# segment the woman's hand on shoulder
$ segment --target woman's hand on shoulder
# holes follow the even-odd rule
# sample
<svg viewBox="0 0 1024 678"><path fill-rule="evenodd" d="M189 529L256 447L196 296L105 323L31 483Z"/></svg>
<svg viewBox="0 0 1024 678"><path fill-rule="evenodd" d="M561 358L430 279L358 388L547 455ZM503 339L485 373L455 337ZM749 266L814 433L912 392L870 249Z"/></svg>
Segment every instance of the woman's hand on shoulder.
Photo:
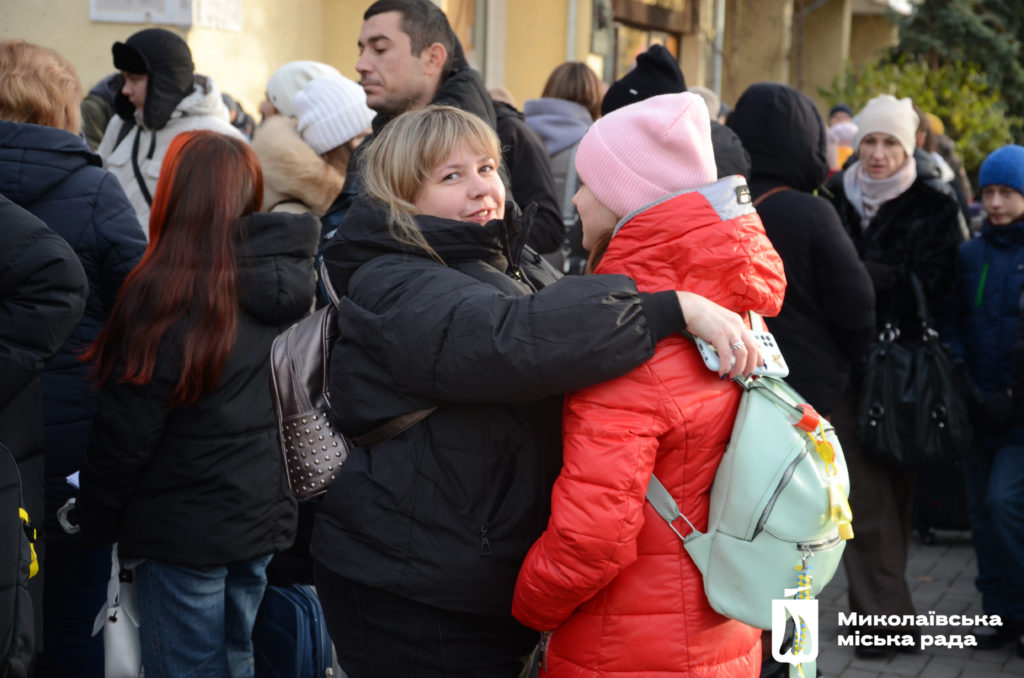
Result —
<svg viewBox="0 0 1024 678"><path fill-rule="evenodd" d="M734 355L735 361L721 360L718 374L733 378L741 374L749 377L762 359L760 352L751 331L744 322L741 316L698 294L677 290L677 296L686 324L687 331L713 345L720 356Z"/></svg>

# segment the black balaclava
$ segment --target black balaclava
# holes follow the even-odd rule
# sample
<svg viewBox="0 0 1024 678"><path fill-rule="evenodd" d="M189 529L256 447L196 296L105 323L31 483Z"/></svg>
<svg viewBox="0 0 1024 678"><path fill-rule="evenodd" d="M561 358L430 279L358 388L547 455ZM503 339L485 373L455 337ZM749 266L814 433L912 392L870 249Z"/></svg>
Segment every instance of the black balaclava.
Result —
<svg viewBox="0 0 1024 678"><path fill-rule="evenodd" d="M194 65L189 47L181 37L165 29L153 28L140 31L129 37L125 43L117 42L112 46L114 66L120 71L149 75L146 98L143 108L143 120L146 127L155 130L163 127L179 102L192 91L194 80ZM127 120L133 119L135 108L121 92L119 88L114 107L120 117Z"/></svg>

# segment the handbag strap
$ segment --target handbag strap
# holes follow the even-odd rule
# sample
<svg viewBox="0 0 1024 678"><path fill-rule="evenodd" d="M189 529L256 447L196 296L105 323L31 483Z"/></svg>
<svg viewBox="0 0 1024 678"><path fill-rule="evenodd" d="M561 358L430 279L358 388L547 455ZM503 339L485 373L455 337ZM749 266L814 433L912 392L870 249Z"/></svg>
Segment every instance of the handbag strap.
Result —
<svg viewBox="0 0 1024 678"><path fill-rule="evenodd" d="M424 419L437 409L436 405L392 418L367 433L349 440L353 445L361 447L371 446L395 437ZM321 260L319 270L321 281L332 306L336 307L341 300L331 282L325 260ZM327 384L327 370L328 364L326 359L323 363L323 371L324 384Z"/></svg>
<svg viewBox="0 0 1024 678"><path fill-rule="evenodd" d="M436 410L437 405L394 417L364 435L349 440L353 445L361 447L368 447L390 439L402 433L424 419Z"/></svg>
<svg viewBox="0 0 1024 678"><path fill-rule="evenodd" d="M760 195L759 197L752 202L752 206L756 208L761 203L767 198L780 192L793 189L790 187L785 185L781 185L773 188Z"/></svg>

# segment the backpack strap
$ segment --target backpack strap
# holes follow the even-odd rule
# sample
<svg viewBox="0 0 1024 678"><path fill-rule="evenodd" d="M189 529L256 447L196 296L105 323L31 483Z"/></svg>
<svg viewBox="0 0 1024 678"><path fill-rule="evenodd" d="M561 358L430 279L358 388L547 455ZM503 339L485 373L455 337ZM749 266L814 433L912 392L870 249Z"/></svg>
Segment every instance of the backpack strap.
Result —
<svg viewBox="0 0 1024 678"><path fill-rule="evenodd" d="M696 527L681 513L675 500L652 472L645 497L655 510L668 524L670 528L684 542L700 534ZM675 526L675 521L681 518L692 530L688 536L684 537Z"/></svg>
<svg viewBox="0 0 1024 678"><path fill-rule="evenodd" d="M141 173L137 160L137 156L139 148L139 143L143 127L139 126L134 139L131 154L131 163L135 178L139 186L147 205L152 205L152 197L147 185ZM152 147L150 152L152 154Z"/></svg>

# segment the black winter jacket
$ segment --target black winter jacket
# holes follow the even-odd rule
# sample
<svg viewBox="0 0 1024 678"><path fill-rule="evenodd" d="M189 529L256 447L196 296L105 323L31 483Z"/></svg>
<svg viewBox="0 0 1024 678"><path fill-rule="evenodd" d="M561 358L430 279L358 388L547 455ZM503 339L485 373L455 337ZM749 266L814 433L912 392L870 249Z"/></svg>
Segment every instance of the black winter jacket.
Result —
<svg viewBox="0 0 1024 678"><path fill-rule="evenodd" d="M320 505L311 549L318 562L341 576L413 600L454 611L508 618L517 571L527 550L543 530L549 514L549 491L560 467L561 394L626 373L650 357L659 338L682 327L675 309L675 326L663 322L667 311L654 302L664 294L641 295L625 276L600 275L565 278L536 292L526 280L537 260L521 261L522 236L500 220L481 226L431 217L416 217L420 229L445 265L402 246L386 235L383 208L367 198L359 198L327 249L324 258L342 300L339 313L341 336L331 356L330 383L334 416L344 433L356 436L395 416L433 405L440 407L425 420L389 441L353 450Z"/></svg>
<svg viewBox="0 0 1024 678"><path fill-rule="evenodd" d="M166 404L181 372L180 325L173 326L162 342L152 380L146 387L110 380L101 389L99 406L81 475L80 522L86 537L103 542L118 541L122 558L145 558L194 567L222 565L269 554L287 547L294 538L296 506L287 484L277 435L270 386L269 351L276 334L308 312L315 291L313 259L319 234L319 222L313 215L255 214L243 220L238 239L238 283L240 307L235 341L216 388L191 406L171 410Z"/></svg>
<svg viewBox="0 0 1024 678"><path fill-rule="evenodd" d="M741 175L745 178L750 177L751 169L751 158L742 141L736 133L728 127L712 119L711 124L711 138L717 171L717 176L721 178L733 175Z"/></svg>
<svg viewBox="0 0 1024 678"><path fill-rule="evenodd" d="M825 199L809 194L820 187L828 173L824 126L813 102L793 88L775 83L758 83L748 88L737 102L729 123L751 155L751 193L755 201L770 191L789 186L767 197L756 207L770 239L784 261L787 283L785 300L778 317L765 319L790 367L788 382L822 414L832 413L840 401L848 383L852 366L858 361L875 334L874 293L870 278L833 206Z"/></svg>
<svg viewBox="0 0 1024 678"><path fill-rule="evenodd" d="M70 246L41 221L0 194L0 442L8 447L18 465L25 506L34 525L41 526L44 513L43 484L44 455L43 408L38 377L44 366L57 352L71 334L84 310L88 284L82 267ZM29 581L29 591L33 601L36 639L42 637L42 575ZM0 594L9 593L10 581L0 582ZM44 564L45 553L38 544L40 564Z"/></svg>
<svg viewBox="0 0 1024 678"><path fill-rule="evenodd" d="M96 408L96 395L88 380L89 367L77 358L96 339L103 327L123 281L143 255L147 242L135 212L115 177L102 168L101 158L88 149L78 136L57 128L0 121L0 191L42 220L73 247L89 281L89 295L81 322L41 377L46 435L47 515L51 534L64 535L56 525L55 512L74 491L64 477L80 468Z"/></svg>
<svg viewBox="0 0 1024 678"><path fill-rule="evenodd" d="M497 133L501 142L503 165L507 168L511 184L511 197L525 210L533 202L537 206L533 218L528 240L529 246L540 253L548 253L557 250L563 243L565 232L561 210L561 196L556 194L555 183L549 164L548 155L543 143L537 135L526 123L522 114L510 105L495 101L494 107L497 118Z"/></svg>
<svg viewBox="0 0 1024 678"><path fill-rule="evenodd" d="M930 313L937 316L948 304L953 284L958 247L963 241L959 208L955 198L929 186L925 179L918 177L904 193L883 204L865 229L861 228L861 217L846 197L842 178L846 171L856 171L856 165L831 177L829 188L833 195L833 202L871 277L876 293L876 325L880 329L888 320L910 332L916 325L917 312L909 276L915 273L923 285Z"/></svg>

